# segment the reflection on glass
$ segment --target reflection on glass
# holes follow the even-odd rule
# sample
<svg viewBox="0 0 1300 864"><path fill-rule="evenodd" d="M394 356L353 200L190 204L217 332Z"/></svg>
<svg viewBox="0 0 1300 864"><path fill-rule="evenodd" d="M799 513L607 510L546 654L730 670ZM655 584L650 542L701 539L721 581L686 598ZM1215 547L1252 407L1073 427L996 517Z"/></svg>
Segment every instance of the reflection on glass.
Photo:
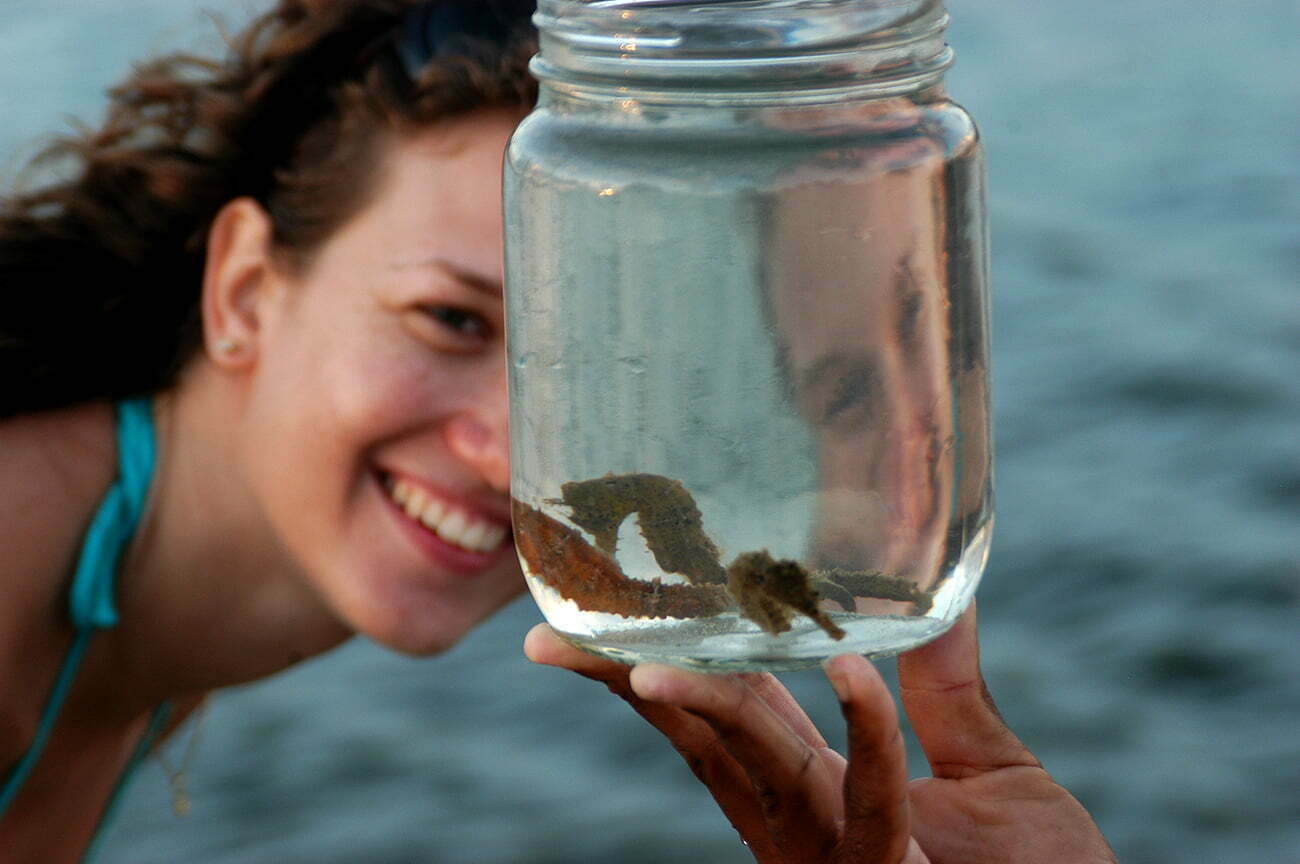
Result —
<svg viewBox="0 0 1300 864"><path fill-rule="evenodd" d="M966 605L983 568L991 518L982 164L970 117L947 99L935 75L915 93L840 100L707 100L685 91L641 99L613 97L577 76L551 91L515 135L507 159L507 310L511 374L512 485L517 546L534 595L551 624L582 647L626 660L652 659L710 668L774 668L804 665L843 651L878 654L902 650L943 632ZM927 16L937 4L914 0Z"/></svg>

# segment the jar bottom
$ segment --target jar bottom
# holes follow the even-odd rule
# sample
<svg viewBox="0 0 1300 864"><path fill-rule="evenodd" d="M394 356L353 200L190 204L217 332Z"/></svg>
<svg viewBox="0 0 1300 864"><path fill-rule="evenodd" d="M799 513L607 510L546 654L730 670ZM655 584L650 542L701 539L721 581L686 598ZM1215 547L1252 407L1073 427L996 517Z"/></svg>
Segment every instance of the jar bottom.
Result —
<svg viewBox="0 0 1300 864"><path fill-rule="evenodd" d="M792 630L774 638L743 617L730 613L706 619L662 619L633 628L602 630L594 635L573 634L556 628L556 633L579 649L626 664L661 663L705 672L788 671L813 667L838 654L857 653L874 659L892 656L919 646L942 635L955 620L918 616L869 616L844 613L829 616L847 633L842 640L832 640L812 621L796 624Z"/></svg>
<svg viewBox="0 0 1300 864"><path fill-rule="evenodd" d="M934 599L928 615L896 615L827 611L827 616L845 635L835 640L813 619L801 616L791 621L791 629L774 636L735 609L706 617L690 618L658 617L633 617L583 610L529 571L528 562L521 558L526 581L541 611L557 634L581 650L626 664L661 663L704 672L788 671L814 667L834 656L852 652L877 660L916 648L944 634L969 606L986 565L992 526L991 517L974 536Z"/></svg>

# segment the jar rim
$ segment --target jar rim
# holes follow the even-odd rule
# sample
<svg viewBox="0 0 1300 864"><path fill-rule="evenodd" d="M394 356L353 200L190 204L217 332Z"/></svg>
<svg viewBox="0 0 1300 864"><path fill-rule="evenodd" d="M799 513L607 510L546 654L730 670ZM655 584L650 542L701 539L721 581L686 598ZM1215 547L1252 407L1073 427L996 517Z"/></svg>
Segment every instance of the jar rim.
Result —
<svg viewBox="0 0 1300 864"><path fill-rule="evenodd" d="M942 0L539 0L537 16L541 50L533 70L544 83L728 92L780 90L880 90L893 94L924 89L938 82L953 59L943 35L948 19Z"/></svg>

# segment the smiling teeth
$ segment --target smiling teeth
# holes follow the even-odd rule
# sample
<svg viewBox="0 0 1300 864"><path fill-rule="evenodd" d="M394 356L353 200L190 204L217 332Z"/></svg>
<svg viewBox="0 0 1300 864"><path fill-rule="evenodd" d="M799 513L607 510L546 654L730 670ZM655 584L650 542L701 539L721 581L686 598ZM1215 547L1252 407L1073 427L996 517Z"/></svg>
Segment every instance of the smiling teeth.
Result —
<svg viewBox="0 0 1300 864"><path fill-rule="evenodd" d="M503 526L476 518L458 509L450 507L443 500L429 495L421 489L403 480L396 480L390 485L389 493L395 502L412 518L420 522L446 542L467 551L482 553L489 553L498 549L505 539L507 532Z"/></svg>

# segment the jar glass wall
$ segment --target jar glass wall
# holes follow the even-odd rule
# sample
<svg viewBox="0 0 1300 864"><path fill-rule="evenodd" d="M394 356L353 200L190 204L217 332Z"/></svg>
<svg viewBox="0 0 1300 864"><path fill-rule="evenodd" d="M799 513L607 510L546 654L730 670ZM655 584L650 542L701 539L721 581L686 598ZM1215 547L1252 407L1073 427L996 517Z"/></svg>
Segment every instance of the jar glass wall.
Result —
<svg viewBox="0 0 1300 864"><path fill-rule="evenodd" d="M904 650L941 634L968 604L984 567L992 521L983 168L978 135L968 115L947 97L940 78L951 57L942 41L943 9L925 0L602 2L543 0L540 105L518 129L506 155L507 301L515 537L530 588L551 625L577 645L619 659L723 669L798 667L846 651L878 655Z"/></svg>

